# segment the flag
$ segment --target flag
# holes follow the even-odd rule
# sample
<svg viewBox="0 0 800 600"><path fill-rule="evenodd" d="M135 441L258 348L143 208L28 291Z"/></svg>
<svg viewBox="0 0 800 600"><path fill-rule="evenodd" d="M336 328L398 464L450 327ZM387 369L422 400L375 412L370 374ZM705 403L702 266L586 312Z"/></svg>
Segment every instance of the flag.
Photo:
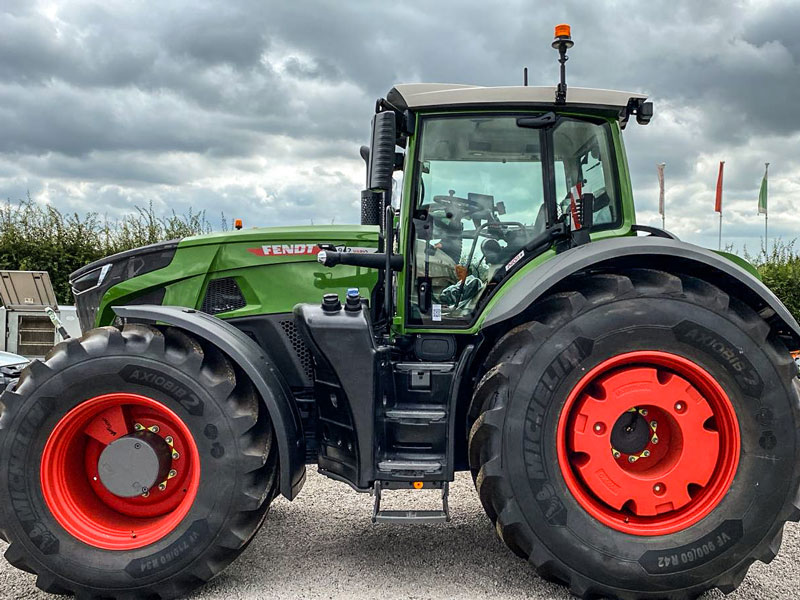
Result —
<svg viewBox="0 0 800 600"><path fill-rule="evenodd" d="M722 197L723 179L723 175L724 161L720 161L719 171L716 189L716 193L715 210L717 212L722 213Z"/></svg>
<svg viewBox="0 0 800 600"><path fill-rule="evenodd" d="M664 186L664 171L665 163L659 163L657 166L658 179L659 183L659 213L662 217L665 216Z"/></svg>
<svg viewBox="0 0 800 600"><path fill-rule="evenodd" d="M761 184L758 201L758 214L767 214L768 210L768 167L769 163L765 163L765 173Z"/></svg>

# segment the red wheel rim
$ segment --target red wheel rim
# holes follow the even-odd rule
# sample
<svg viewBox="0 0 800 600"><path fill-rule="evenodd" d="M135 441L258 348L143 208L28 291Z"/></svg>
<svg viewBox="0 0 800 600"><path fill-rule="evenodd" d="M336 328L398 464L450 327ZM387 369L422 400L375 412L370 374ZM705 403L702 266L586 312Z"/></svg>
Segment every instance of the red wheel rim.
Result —
<svg viewBox="0 0 800 600"><path fill-rule="evenodd" d="M198 450L189 429L175 413L159 402L147 397L129 393L112 393L91 398L76 406L58 422L47 440L41 460L41 485L45 502L58 523L74 537L91 546L111 550L128 550L144 547L161 539L175 529L187 514L196 496L200 479L200 464ZM164 438L172 447L171 473L163 489L156 486L145 495L128 498L113 495L102 483L98 475L98 460L104 448L116 439L135 431L141 426Z"/></svg>
<svg viewBox="0 0 800 600"><path fill-rule="evenodd" d="M603 362L585 375L570 394L560 416L557 434L559 466L570 491L581 506L596 519L615 530L642 536L667 535L690 527L711 513L729 490L737 469L740 449L739 425L733 406L719 383L699 365L681 356L659 351L637 351L616 356Z"/></svg>

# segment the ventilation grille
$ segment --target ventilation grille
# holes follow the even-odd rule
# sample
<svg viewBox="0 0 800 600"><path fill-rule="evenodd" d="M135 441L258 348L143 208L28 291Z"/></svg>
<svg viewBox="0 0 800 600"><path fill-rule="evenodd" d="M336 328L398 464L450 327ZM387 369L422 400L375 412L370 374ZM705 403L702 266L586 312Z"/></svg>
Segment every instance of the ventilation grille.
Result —
<svg viewBox="0 0 800 600"><path fill-rule="evenodd" d="M293 320L282 320L279 324L292 345L304 372L308 378L313 380L313 361L311 353L304 341Z"/></svg>
<svg viewBox="0 0 800 600"><path fill-rule="evenodd" d="M242 308L247 304L239 287L234 278L221 278L210 281L200 311L213 315Z"/></svg>
<svg viewBox="0 0 800 600"><path fill-rule="evenodd" d="M16 352L27 357L41 357L46 355L54 345L55 341L55 329L48 316L20 315L18 323L18 343Z"/></svg>

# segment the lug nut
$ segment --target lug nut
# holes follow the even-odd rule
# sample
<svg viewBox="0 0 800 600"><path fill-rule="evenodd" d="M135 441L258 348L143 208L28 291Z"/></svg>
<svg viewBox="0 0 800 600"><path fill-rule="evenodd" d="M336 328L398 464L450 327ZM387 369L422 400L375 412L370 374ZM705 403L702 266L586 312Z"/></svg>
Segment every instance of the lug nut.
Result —
<svg viewBox="0 0 800 600"><path fill-rule="evenodd" d="M614 458L620 458L621 454L620 452L614 449L612 449L612 454Z"/></svg>
<svg viewBox="0 0 800 600"><path fill-rule="evenodd" d="M635 456L632 455L628 457L628 461L631 463L633 463L637 461L639 459Z"/></svg>
<svg viewBox="0 0 800 600"><path fill-rule="evenodd" d="M664 491L664 487L662 484L658 483L654 485L653 490L655 494L662 494Z"/></svg>
<svg viewBox="0 0 800 600"><path fill-rule="evenodd" d="M171 436L167 436L165 437L165 441L168 445L172 446L174 442L173 438Z"/></svg>
<svg viewBox="0 0 800 600"><path fill-rule="evenodd" d="M650 456L650 451L648 450L644 450L642 453L642 457L646 458Z"/></svg>
<svg viewBox="0 0 800 600"><path fill-rule="evenodd" d="M177 460L180 458L180 454L176 451L173 450L172 454L172 458L173 460Z"/></svg>
<svg viewBox="0 0 800 600"><path fill-rule="evenodd" d="M135 423L134 425L134 429L137 431L140 431L145 429L144 426L139 423Z"/></svg>
<svg viewBox="0 0 800 600"><path fill-rule="evenodd" d="M605 432L605 425L602 423L598 422L593 426L593 430L598 434L601 434Z"/></svg>
<svg viewBox="0 0 800 600"><path fill-rule="evenodd" d="M646 416L648 413L647 409L643 409L645 408L641 409L640 408L639 412L642 416Z"/></svg>
<svg viewBox="0 0 800 600"><path fill-rule="evenodd" d="M158 488L160 491L164 491L166 489L167 485L167 483L165 482L161 482L160 484L159 482Z"/></svg>
<svg viewBox="0 0 800 600"><path fill-rule="evenodd" d="M685 409L685 407L683 403L681 402L677 402L674 407L676 412L683 412Z"/></svg>
<svg viewBox="0 0 800 600"><path fill-rule="evenodd" d="M158 433L160 430L159 426L155 425L154 425L149 428L149 430L153 433Z"/></svg>
<svg viewBox="0 0 800 600"><path fill-rule="evenodd" d="M173 469L171 470L170 470L168 474L168 478L173 478L177 476L177 471Z"/></svg>
<svg viewBox="0 0 800 600"><path fill-rule="evenodd" d="M658 437L654 435L651 440L651 441L653 444L657 444L659 443L659 439Z"/></svg>
<svg viewBox="0 0 800 600"><path fill-rule="evenodd" d="M654 420L650 422L650 424L651 428L656 429L658 424L657 421Z"/></svg>

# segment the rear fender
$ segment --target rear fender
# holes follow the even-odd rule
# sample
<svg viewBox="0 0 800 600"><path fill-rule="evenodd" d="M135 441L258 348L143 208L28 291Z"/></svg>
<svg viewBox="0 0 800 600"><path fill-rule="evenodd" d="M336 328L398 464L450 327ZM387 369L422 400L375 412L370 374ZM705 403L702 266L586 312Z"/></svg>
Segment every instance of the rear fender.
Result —
<svg viewBox="0 0 800 600"><path fill-rule="evenodd" d="M304 440L299 412L292 398L292 393L265 350L240 330L224 321L193 309L171 306L145 305L114 306L113 310L120 318L162 323L181 329L216 346L241 368L254 384L270 416L278 442L280 471L280 493L291 501L299 492L305 480Z"/></svg>
<svg viewBox="0 0 800 600"><path fill-rule="evenodd" d="M717 286L748 304L765 319L776 333L788 339L791 349L800 349L800 325L776 296L753 274L731 260L712 251L677 240L651 236L647 237L623 237L601 240L576 247L560 254L517 279L488 310L482 325L483 329L494 327L520 316L535 302L567 278L582 271L598 269L653 268L695 276Z"/></svg>

